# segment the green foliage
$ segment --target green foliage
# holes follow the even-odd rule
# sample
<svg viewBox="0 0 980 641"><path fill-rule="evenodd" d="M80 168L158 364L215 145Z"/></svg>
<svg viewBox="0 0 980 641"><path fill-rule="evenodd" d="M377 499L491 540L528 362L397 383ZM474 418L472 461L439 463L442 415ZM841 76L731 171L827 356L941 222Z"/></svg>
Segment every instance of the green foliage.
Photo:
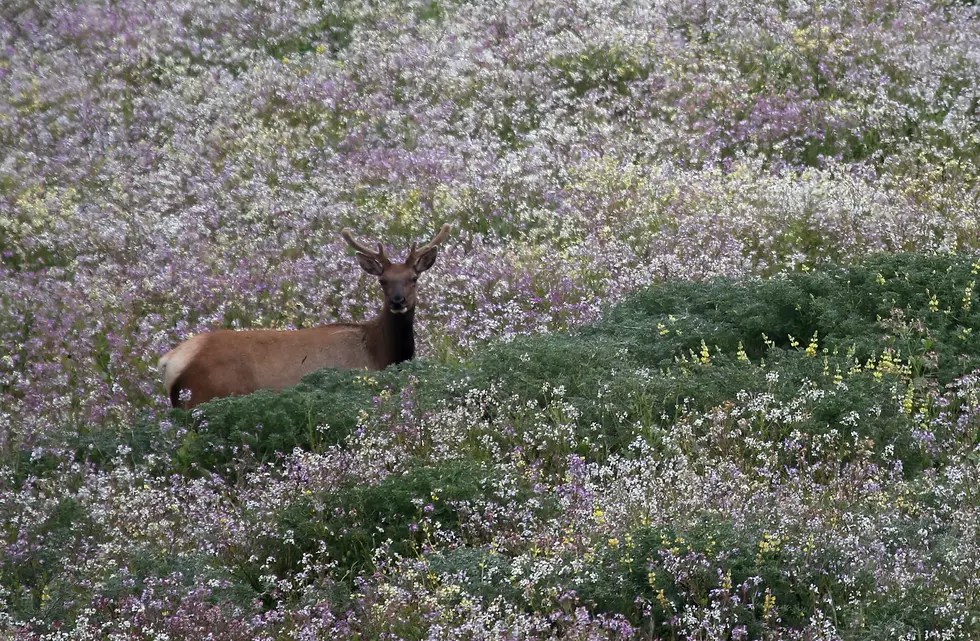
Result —
<svg viewBox="0 0 980 641"><path fill-rule="evenodd" d="M308 377L300 386L281 393L263 392L209 403L188 433L179 452L181 465L225 470L243 446L261 461L296 447L312 449L340 442L357 427L359 418L398 410L399 392L411 382L415 412L421 413L458 401L467 389L495 389L499 399L517 398L519 402L486 408L489 420L513 425L519 436L529 425L528 407L544 409L559 400L573 408L576 450L560 450L557 459L573 451L595 458L623 449L636 435L636 425L667 430L686 411L705 411L733 400L741 393L770 393L775 403L788 402L814 381L836 391L807 400L805 421L793 427L812 434L851 430L872 441L877 452L891 446L911 475L934 462L913 437L912 407L900 408L903 400L927 411L941 385L980 367L980 337L971 328L980 327L980 310L971 297L978 269L971 259L954 256L893 255L872 257L859 266L799 274L776 280L719 280L706 284L671 282L655 286L610 311L602 322L573 334L523 338L491 346L461 363L416 362L370 374L324 370ZM759 421L754 436L775 443L788 436L787 428ZM548 458L549 453L540 447L530 455ZM861 419L845 427L847 415ZM603 448L594 448L595 437L601 437Z"/></svg>
<svg viewBox="0 0 980 641"><path fill-rule="evenodd" d="M839 566L847 561L843 553L807 540L809 533L769 534L764 527L741 529L719 516L708 515L689 525L677 527L648 527L635 530L601 547L594 564L593 579L584 581L577 591L580 599L600 612L624 614L639 625L646 618L658 633L670 636L670 618L683 612L686 603L705 607L714 604L733 627L744 626L752 639L762 632L762 620L779 618L788 626L803 626L818 610L832 617L834 605L847 604L837 616L850 616L857 607L851 604L873 594L874 582L871 567L859 573L863 580L850 584L840 582Z"/></svg>
<svg viewBox="0 0 980 641"><path fill-rule="evenodd" d="M744 626L750 639L763 635L763 621L777 619L789 627L803 627L814 617L836 621L845 638L866 640L930 629L933 624L930 604L942 601L939 595L946 586L917 583L903 595L882 592L875 579L875 568L858 558L854 550L836 549L809 531L769 532L763 523L736 525L720 515L706 514L685 525L637 528L598 546L596 554L578 575L577 601L597 612L622 614L638 625L649 626L649 632L670 637L670 620L693 606L704 608L715 607L732 627ZM913 518L898 528L911 531L928 525ZM501 591L508 589L506 583L496 586ZM940 563L940 554L930 561ZM841 576L857 577L845 581Z"/></svg>
<svg viewBox="0 0 980 641"><path fill-rule="evenodd" d="M277 507L271 528L257 522L252 546L227 552L235 570L220 570L203 558L137 547L127 567L108 576L99 589L114 599L128 598L154 580L219 578L224 591L214 597L248 608L257 594L268 608L289 599L345 601L356 578L387 569L393 559L425 556L435 579L460 586L459 598L501 599L517 608L542 609L583 604L596 613L617 614L669 636L671 619L685 608L719 606L728 622L755 636L775 620L797 628L816 616L837 617L839 627L884 634L927 629L942 588L924 581L901 595L879 595L874 573L847 551L812 541L806 531L769 532L762 523L735 524L707 512L668 528L625 524L616 538L592 543L584 572L538 579L531 591L519 586L516 562L488 544L521 514L543 524L553 511L548 490L569 483L571 459L604 464L614 455L628 458L637 439L666 460L679 456L695 466L728 460L748 482L760 481L755 460L762 443L773 471L809 464L810 482L829 485L851 460L896 469L924 488L915 499L920 510L940 510L947 499L932 495L928 483L953 455L956 408L939 404L945 384L980 367L980 315L972 293L980 267L970 256L872 256L856 267L827 269L770 280L718 280L705 284L670 282L652 287L609 311L602 321L573 333L521 338L491 345L459 363L420 359L378 372L320 370L292 389L217 400L162 424L144 416L127 427L74 432L63 452L21 453L8 478L17 487L63 467L65 455L109 470L121 459L143 466L152 452L172 452L174 458L153 463L187 475L214 470L234 483L253 467L300 448L317 452L335 444L353 448L364 435L405 449L394 473L374 483L360 478L288 499ZM21 618L70 619L77 587L56 569L68 555L79 553L98 528L76 499L63 499L25 531L27 556L0 567L11 610ZM424 429L431 417L463 407L469 411L452 430L451 461ZM944 536L958 543L963 534L937 532L927 562L938 568L951 557ZM894 532L897 548L932 526L912 516ZM466 526L483 508L496 515L475 528ZM501 452L516 464L513 479L500 464ZM790 440L802 443L801 450L779 447ZM904 598L919 604L914 608L896 608ZM8 543L22 534L5 532Z"/></svg>
<svg viewBox="0 0 980 641"><path fill-rule="evenodd" d="M637 59L636 52L619 46L589 46L582 52L552 57L548 63L560 73L564 85L571 87L579 97L591 91L612 89L621 95L627 95L630 90L630 84L647 77L650 70L644 62Z"/></svg>
<svg viewBox="0 0 980 641"><path fill-rule="evenodd" d="M402 557L417 555L437 529L443 533L460 531L460 506L475 501L494 501L494 475L483 465L467 460L459 460L428 466L417 465L404 475L392 475L375 485L350 485L307 496L284 509L279 517L278 529L290 536L265 539L262 557L275 557L275 571L281 575L296 569L306 553L335 564L334 576L349 580L375 567L374 551L385 546L390 554Z"/></svg>
<svg viewBox="0 0 980 641"><path fill-rule="evenodd" d="M501 596L511 602L519 603L521 598L520 590L511 584L512 563L508 557L486 548L472 547L461 547L429 556L428 561L430 570L443 580L464 586L468 594L480 597L490 602Z"/></svg>
<svg viewBox="0 0 980 641"><path fill-rule="evenodd" d="M206 413L175 411L174 416L179 424L190 428L177 452L178 466L185 470L195 466L232 472L227 466L243 451L249 451L258 461L269 461L281 452L289 452L298 447L314 450L341 442L356 426L360 413L370 407L373 396L370 388L357 382L363 379L363 373L325 369L310 375L299 385L281 392L260 391L245 397L219 399L207 404ZM390 378L396 375L393 369L383 375Z"/></svg>
<svg viewBox="0 0 980 641"><path fill-rule="evenodd" d="M453 9L454 0L445 1L435 0L430 1L393 3L382 11L353 2L328 3L323 0L312 0L309 8L318 15L319 19L292 38L269 40L259 43L270 57L277 59L293 55L300 55L311 52L324 53L328 51L332 57L339 57L348 49L359 28L382 21L390 14L412 15L418 22L433 21L441 24L448 10Z"/></svg>
<svg viewBox="0 0 980 641"><path fill-rule="evenodd" d="M874 256L849 269L829 267L814 272L793 274L784 279L736 281L722 279L706 284L686 282L668 283L652 287L610 312L605 321L590 331L627 339L632 353L646 366L667 366L676 355L697 349L701 341L730 354L740 341L751 358L760 358L766 351L765 334L780 348L790 348L790 335L803 342L817 331L822 346L842 352L854 348L854 357L863 361L890 346L907 354L934 350L942 363L941 381L946 382L980 366L980 341L971 331L964 335L963 330L980 324L980 308L963 303L966 291L977 278L977 270L969 256L900 254ZM660 322L667 332L656 335L651 331ZM905 318L904 327L897 319ZM921 339L931 339L927 346Z"/></svg>
<svg viewBox="0 0 980 641"><path fill-rule="evenodd" d="M76 250L60 240L63 235L57 231L71 224L77 205L78 193L73 189L45 189L34 187L21 190L13 189L7 191L14 206L11 213L6 213L0 220L0 266L17 271L30 271L51 268L62 268L70 270L76 256Z"/></svg>
<svg viewBox="0 0 980 641"><path fill-rule="evenodd" d="M69 589L56 579L65 560L79 553L84 549L84 539L93 533L94 524L86 510L75 498L66 498L59 501L45 518L29 531L20 535L24 542L22 553L18 557L10 556L0 564L0 583L10 595L10 610L25 618L36 617L41 619L52 620L60 618L65 609L65 601L69 601ZM5 539L17 535L16 531L0 532ZM17 526L9 519L4 517L3 522ZM0 515L4 515L5 509L0 506Z"/></svg>

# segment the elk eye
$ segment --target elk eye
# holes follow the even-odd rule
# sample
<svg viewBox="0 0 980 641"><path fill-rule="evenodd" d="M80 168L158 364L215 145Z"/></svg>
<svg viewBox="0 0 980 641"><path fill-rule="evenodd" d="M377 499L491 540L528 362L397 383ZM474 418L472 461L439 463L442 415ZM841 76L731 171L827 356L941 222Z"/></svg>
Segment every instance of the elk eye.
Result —
<svg viewBox="0 0 980 641"><path fill-rule="evenodd" d="M380 285L383 286L387 285L387 280L383 278L380 278L379 281Z"/></svg>
<svg viewBox="0 0 980 641"><path fill-rule="evenodd" d="M418 281L418 276L416 276L412 278L412 282L415 283Z"/></svg>

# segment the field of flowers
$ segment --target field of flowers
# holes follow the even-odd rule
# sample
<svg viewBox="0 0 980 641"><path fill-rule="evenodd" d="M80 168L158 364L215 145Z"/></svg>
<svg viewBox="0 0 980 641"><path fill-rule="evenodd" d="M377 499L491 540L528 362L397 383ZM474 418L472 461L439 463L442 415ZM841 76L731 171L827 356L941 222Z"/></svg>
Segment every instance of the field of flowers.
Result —
<svg viewBox="0 0 980 641"><path fill-rule="evenodd" d="M638 3L615 1L367 0L5 0L0 7L0 636L31 640L542 639L977 639L980 631L980 302L980 8L967 0L710 0ZM208 328L293 327L370 317L379 301L378 286L358 269L338 231L347 226L398 251L445 223L455 226L435 267L422 277L417 362L379 374L319 372L291 391L218 401L193 414L171 413L156 371L157 358L185 338Z"/></svg>

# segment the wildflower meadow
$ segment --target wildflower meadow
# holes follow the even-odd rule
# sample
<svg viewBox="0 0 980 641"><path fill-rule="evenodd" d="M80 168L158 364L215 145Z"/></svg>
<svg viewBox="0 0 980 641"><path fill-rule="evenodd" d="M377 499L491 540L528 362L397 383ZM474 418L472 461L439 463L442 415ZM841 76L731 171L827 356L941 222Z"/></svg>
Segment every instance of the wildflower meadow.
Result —
<svg viewBox="0 0 980 641"><path fill-rule="evenodd" d="M971 0L681 0L673 2L485 0L5 0L0 5L0 637L26 641L597 640L980 640L980 8ZM416 359L381 371L321 369L288 390L215 400L188 411L172 410L156 367L160 356L190 336L212 329L297 328L370 319L382 301L377 281L360 270L340 232L345 227L395 253L432 236L444 222L453 226L433 268L420 277Z"/></svg>

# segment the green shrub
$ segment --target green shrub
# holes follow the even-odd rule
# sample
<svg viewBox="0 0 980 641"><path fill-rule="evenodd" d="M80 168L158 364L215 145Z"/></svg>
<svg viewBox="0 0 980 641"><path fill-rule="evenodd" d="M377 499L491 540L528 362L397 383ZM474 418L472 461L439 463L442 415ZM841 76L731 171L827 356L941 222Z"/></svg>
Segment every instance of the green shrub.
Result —
<svg viewBox="0 0 980 641"><path fill-rule="evenodd" d="M430 570L444 581L460 585L465 588L467 594L477 596L489 602L501 597L513 603L520 603L521 591L511 584L512 563L508 557L486 548L474 547L461 547L431 555L428 560Z"/></svg>
<svg viewBox="0 0 980 641"><path fill-rule="evenodd" d="M85 539L96 532L94 522L82 505L75 498L64 498L57 503L45 518L33 526L25 526L28 532L18 532L18 519L3 518L3 522L8 524L12 530L0 533L6 540L15 540L19 537L26 541L21 558L7 558L0 566L0 583L10 595L9 602L11 611L25 620L36 617L47 620L63 619L70 596L68 588L60 585L58 577L65 560L83 552ZM7 510L0 507L0 514Z"/></svg>
<svg viewBox="0 0 980 641"><path fill-rule="evenodd" d="M669 620L691 604L706 606L714 602L734 626L745 625L751 639L762 633L762 620L778 616L786 626L803 627L817 610L827 610L835 604L847 604L873 593L875 586L870 567L854 572L857 581L845 581L840 570L848 561L841 552L815 545L803 557L789 548L791 543L805 545L807 533L768 535L763 528L738 529L725 519L708 515L687 526L642 528L629 533L601 550L597 565L596 580L584 583L577 590L582 601L601 612L624 614L638 624L645 618L638 604L646 604L652 614L652 621L662 626L661 634L670 634Z"/></svg>
<svg viewBox="0 0 980 641"><path fill-rule="evenodd" d="M491 345L460 364L420 360L371 374L322 370L282 393L261 392L242 398L221 399L203 406L200 418L184 423L190 428L179 451L179 465L226 471L245 448L261 461L297 447L314 449L343 441L356 427L360 416L396 415L401 391L410 384L415 413L455 404L468 389L494 389L498 397L519 402L486 407L488 421L512 425L519 432L528 419L512 406L547 408L560 388L562 402L575 407L574 430L579 454L596 459L620 450L635 438L637 426L669 429L681 411L706 411L732 401L741 393L770 393L776 402L788 402L814 381L831 393L807 402L807 419L795 428L814 434L836 429L871 439L879 453L892 446L910 474L931 465L933 460L913 437L913 408L899 409L904 401L929 414L942 385L980 366L980 310L971 292L980 269L969 256L875 255L856 268L833 268L771 280L717 280L707 284L672 282L656 285L610 310L601 322L573 333L531 337ZM775 442L787 437L787 429L767 427L753 436ZM844 425L856 411L859 422ZM600 436L604 447L593 447Z"/></svg>
<svg viewBox="0 0 980 641"><path fill-rule="evenodd" d="M380 548L397 557L417 556L437 530L443 533L461 534L460 507L480 503L499 503L504 500L496 495L496 485L500 475L487 466L465 459L431 466L413 466L405 475L391 475L375 485L349 485L306 496L285 508L279 515L278 530L284 535L264 539L262 558L274 557L274 570L279 576L294 572L307 554L323 562L336 563L333 573L336 578L349 580L373 569L375 565L374 552ZM517 502L526 497L531 490L524 488L521 496L508 498ZM480 545L481 541L469 539L468 544Z"/></svg>
<svg viewBox="0 0 980 641"><path fill-rule="evenodd" d="M313 450L339 443L355 429L360 413L371 407L373 394L371 389L356 382L365 373L325 369L308 376L300 385L280 392L262 390L247 396L220 399L210 402L202 413L174 411L176 422L189 429L177 453L178 466L186 471L195 466L232 473L232 463L246 451L260 461L272 460L278 453L287 453L298 447ZM384 373L383 378L391 379L397 376L394 370Z"/></svg>

